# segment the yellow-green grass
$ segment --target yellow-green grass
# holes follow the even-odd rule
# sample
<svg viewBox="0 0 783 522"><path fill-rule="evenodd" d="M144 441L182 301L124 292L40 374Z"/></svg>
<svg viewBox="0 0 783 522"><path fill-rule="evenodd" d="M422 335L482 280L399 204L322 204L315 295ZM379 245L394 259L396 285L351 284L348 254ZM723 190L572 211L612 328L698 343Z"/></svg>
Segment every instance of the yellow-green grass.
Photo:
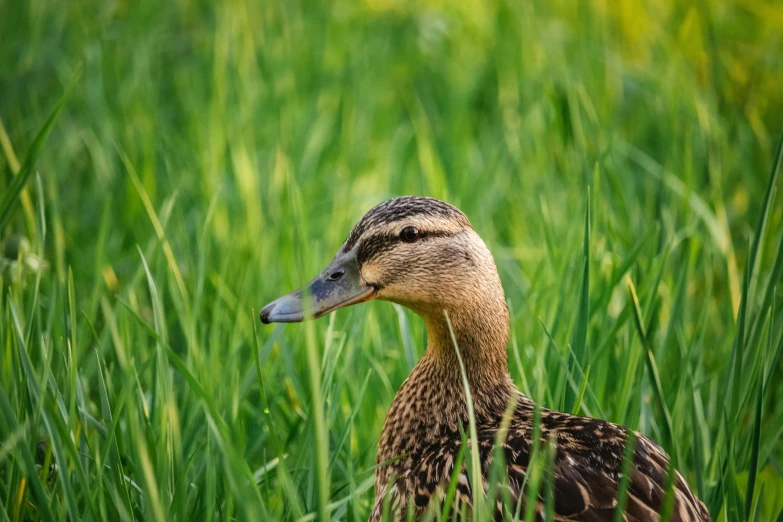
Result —
<svg viewBox="0 0 783 522"><path fill-rule="evenodd" d="M0 309L0 520L365 520L371 510L376 444L389 402L425 347L425 330L417 317L388 303L362 304L306 325L260 325L259 307L318 273L365 210L391 196L423 193L463 208L496 257L512 317L509 363L515 383L542 406L605 418L641 431L661 443L717 520L777 520L783 507L783 214L781 173L774 177L783 123L783 7L778 1L411 2L390 0L317 2L123 2L0 0ZM524 488L541 492L551 510L551 447L541 445ZM476 458L467 444L461 457L473 474Z"/></svg>

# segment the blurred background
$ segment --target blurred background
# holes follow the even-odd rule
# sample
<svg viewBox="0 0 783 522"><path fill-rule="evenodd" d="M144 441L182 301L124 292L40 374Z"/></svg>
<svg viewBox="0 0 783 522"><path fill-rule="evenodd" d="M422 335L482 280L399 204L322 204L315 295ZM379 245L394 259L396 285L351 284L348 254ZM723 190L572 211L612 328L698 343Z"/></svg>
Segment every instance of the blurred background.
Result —
<svg viewBox="0 0 783 522"><path fill-rule="evenodd" d="M641 430L662 444L716 518L774 520L783 508L783 392L780 350L783 327L780 179L769 184L783 128L783 5L777 1L424 1L88 1L0 0L0 241L3 247L0 263L0 520L228 520L313 520L325 489L334 519L363 521L369 513L378 434L392 397L424 349L426 335L418 317L382 302L338 312L311 325L263 326L256 319L260 307L319 272L366 210L388 198L409 193L441 198L463 209L495 255L512 313L511 372L520 389L547 407L597 416ZM324 410L327 438L318 437L312 409ZM48 139L34 143L61 99ZM314 462L326 453L329 472L317 472ZM28 172L27 184L17 197L14 180Z"/></svg>

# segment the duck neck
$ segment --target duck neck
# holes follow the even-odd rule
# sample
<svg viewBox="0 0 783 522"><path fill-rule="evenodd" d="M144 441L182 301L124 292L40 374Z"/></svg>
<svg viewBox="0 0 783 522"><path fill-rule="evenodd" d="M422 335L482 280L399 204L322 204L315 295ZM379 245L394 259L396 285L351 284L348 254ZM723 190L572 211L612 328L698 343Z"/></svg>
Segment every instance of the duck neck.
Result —
<svg viewBox="0 0 783 522"><path fill-rule="evenodd" d="M459 307L447 308L440 313L423 314L428 332L428 346L422 361L426 367L435 367L444 386L455 387L453 396L462 402L464 395L460 356L478 415L483 410L500 408L502 412L511 394L517 392L508 372L506 348L509 334L509 314L501 289L499 295L469 302L462 301Z"/></svg>
<svg viewBox="0 0 783 522"><path fill-rule="evenodd" d="M514 396L517 404L527 400L516 389L508 373L506 349L509 328L508 311L498 281L496 292L484 294L484 299L470 300L464 296L453 301L460 305L450 307L441 300L438 308L407 304L424 319L428 332L428 347L398 392L389 410L381 436L377 462L414 452L417 447L428 444L459 432L460 426L466 426L469 413L460 363L461 358L469 386L476 422L483 424L497 425ZM390 472L385 467L378 474L379 483L384 484Z"/></svg>

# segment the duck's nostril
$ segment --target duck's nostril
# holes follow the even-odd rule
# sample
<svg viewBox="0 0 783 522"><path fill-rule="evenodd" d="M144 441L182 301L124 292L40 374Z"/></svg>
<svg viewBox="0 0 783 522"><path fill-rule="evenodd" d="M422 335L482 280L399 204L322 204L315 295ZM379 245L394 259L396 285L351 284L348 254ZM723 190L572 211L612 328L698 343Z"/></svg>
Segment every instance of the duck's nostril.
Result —
<svg viewBox="0 0 783 522"><path fill-rule="evenodd" d="M327 279L330 281L336 281L340 279L344 274L344 270L337 270L329 275Z"/></svg>

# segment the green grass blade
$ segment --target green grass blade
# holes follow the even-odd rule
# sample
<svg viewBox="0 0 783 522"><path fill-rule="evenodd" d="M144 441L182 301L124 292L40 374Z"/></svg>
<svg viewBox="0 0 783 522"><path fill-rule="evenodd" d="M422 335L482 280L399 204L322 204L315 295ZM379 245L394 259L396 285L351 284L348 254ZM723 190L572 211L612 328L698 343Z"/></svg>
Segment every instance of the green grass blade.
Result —
<svg viewBox="0 0 783 522"><path fill-rule="evenodd" d="M587 207L585 212L582 263L582 281L579 295L577 319L572 338L571 343L574 354L573 361L569 355L569 369L572 374L575 364L583 365L587 356L587 329L590 312L590 297L589 293L590 281L590 249L591 217L590 192L588 187L587 202ZM566 411L574 411L574 406L576 399L571 388L566 388L566 393L564 407Z"/></svg>
<svg viewBox="0 0 783 522"><path fill-rule="evenodd" d="M311 405L313 420L315 442L316 466L317 506L319 520L329 520L330 515L329 498L329 478L328 469L329 437L325 418L322 392L321 369L319 362L317 343L315 339L315 329L312 319L306 321L305 330L307 359L310 381L310 389L312 401ZM311 317L309 298L304 299L308 304L305 308L307 317Z"/></svg>
<svg viewBox="0 0 783 522"><path fill-rule="evenodd" d="M626 507L628 489L630 482L630 475L633 464L636 444L636 436L633 431L628 430L625 444L624 455L622 466L622 472L617 493L617 503L614 512L614 522L622 522L624 519L625 505Z"/></svg>
<svg viewBox="0 0 783 522"><path fill-rule="evenodd" d="M755 273L756 261L767 223L770 209L775 191L776 183L783 159L783 132L781 132L772 168L767 185L762 205L761 213L756 227L752 246L749 252L749 259L748 264L751 276Z"/></svg>
<svg viewBox="0 0 783 522"><path fill-rule="evenodd" d="M12 211L18 202L19 195L33 172L34 167L43 146L53 128L58 116L71 94L81 74L81 66L74 73L68 85L36 136L22 163L20 170L14 177L0 200L0 231L4 228L10 219Z"/></svg>
<svg viewBox="0 0 783 522"><path fill-rule="evenodd" d="M634 285L629 276L626 280L629 289L630 303L632 307L634 320L636 327L645 355L645 360L648 372L654 387L656 400L664 415L667 440L673 443L673 424L670 411L664 397L663 390L657 365L647 336L642 313Z"/></svg>
<svg viewBox="0 0 783 522"><path fill-rule="evenodd" d="M693 431L693 451L692 451L694 462L693 467L696 477L697 494L699 498L706 499L706 491L704 481L705 470L702 446L701 435L698 429ZM692 425L697 426L700 424L698 420L696 409L696 393L694 389L693 376L689 373L688 381L689 391L692 398L692 405L690 409Z"/></svg>
<svg viewBox="0 0 783 522"><path fill-rule="evenodd" d="M286 462L286 458L280 442L272 419L262 372L257 330L256 321L253 321L254 351L255 364L261 402L264 417L270 436L272 447L278 460L281 477L288 501L288 506L295 518L302 518L303 512L299 498ZM255 317L255 310L252 315Z"/></svg>
<svg viewBox="0 0 783 522"><path fill-rule="evenodd" d="M470 440L471 474L471 486L473 494L473 512L476 522L482 522L484 515L484 483L482 473L482 467L480 459L478 436L473 401L471 392L460 350L448 314L444 311L445 316L459 364L468 415Z"/></svg>
<svg viewBox="0 0 783 522"><path fill-rule="evenodd" d="M23 444L19 444L19 451L20 451L24 468L23 472L32 489L37 501L36 507L40 510L41 518L47 522L53 522L56 520L50 508L49 504L50 500L41 481L36 468L34 459L27 445ZM20 429L4 387L0 385L0 408L5 419L4 424L9 428L8 433L14 433Z"/></svg>
<svg viewBox="0 0 783 522"><path fill-rule="evenodd" d="M444 499L443 505L438 520L446 520L454 505L458 480L463 468L467 445L461 445L454 462L448 486Z"/></svg>
<svg viewBox="0 0 783 522"><path fill-rule="evenodd" d="M753 430L751 436L751 448L750 463L745 501L745 519L751 521L751 509L753 505L757 474L759 467L759 452L761 436L761 426L763 415L764 389L764 384L763 379L759 376L757 386L757 396L754 411Z"/></svg>

